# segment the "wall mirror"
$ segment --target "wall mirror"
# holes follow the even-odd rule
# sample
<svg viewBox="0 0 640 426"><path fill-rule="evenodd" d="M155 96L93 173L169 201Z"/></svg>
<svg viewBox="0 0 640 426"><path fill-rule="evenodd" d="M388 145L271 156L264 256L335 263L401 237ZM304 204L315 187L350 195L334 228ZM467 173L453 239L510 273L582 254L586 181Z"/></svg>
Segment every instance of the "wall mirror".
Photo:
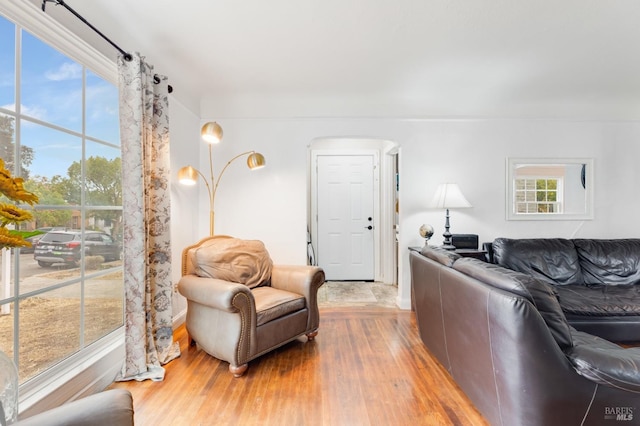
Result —
<svg viewBox="0 0 640 426"><path fill-rule="evenodd" d="M506 205L506 214L507 220L586 220L593 219L593 187L594 177L593 158L568 158L561 159L543 158L507 158L506 171L506 186L507 190Z"/></svg>

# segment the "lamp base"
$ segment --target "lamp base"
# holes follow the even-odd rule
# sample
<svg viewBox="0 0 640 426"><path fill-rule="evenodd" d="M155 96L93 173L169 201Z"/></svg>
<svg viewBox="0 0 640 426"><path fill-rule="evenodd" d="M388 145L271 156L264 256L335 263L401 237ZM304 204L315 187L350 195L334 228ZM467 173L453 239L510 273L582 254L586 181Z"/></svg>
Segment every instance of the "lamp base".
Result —
<svg viewBox="0 0 640 426"><path fill-rule="evenodd" d="M449 210L447 207L446 211L445 230L443 234L444 239L443 243L444 244L440 247L446 250L455 250L455 246L452 243L452 235L450 231Z"/></svg>

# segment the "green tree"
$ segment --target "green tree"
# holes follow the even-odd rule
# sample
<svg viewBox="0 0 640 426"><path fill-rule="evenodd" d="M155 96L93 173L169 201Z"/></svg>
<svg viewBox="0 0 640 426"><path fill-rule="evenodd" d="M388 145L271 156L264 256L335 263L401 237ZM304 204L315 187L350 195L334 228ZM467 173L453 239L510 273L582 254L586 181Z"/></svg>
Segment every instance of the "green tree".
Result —
<svg viewBox="0 0 640 426"><path fill-rule="evenodd" d="M44 205L67 205L64 197L57 189L56 185L52 181L60 179L60 176L54 176L50 181L47 177L36 176L26 182L25 187L39 196L39 204ZM48 226L70 226L70 222L72 217L72 212L67 210L56 210L49 209L45 210L36 210L33 215L36 222L36 228Z"/></svg>
<svg viewBox="0 0 640 426"><path fill-rule="evenodd" d="M0 115L0 157L4 160L6 168L14 173L15 161L14 124L15 119L12 117ZM29 169L34 157L34 152L32 148L25 146L20 146L20 176L27 180L29 177Z"/></svg>
<svg viewBox="0 0 640 426"><path fill-rule="evenodd" d="M122 193L121 158L115 158L111 160L97 156L91 156L85 162L85 179L84 183L85 193L85 204L91 206L102 206L109 207L122 205ZM63 191L67 201L71 203L79 204L82 185L82 170L80 162L73 162L67 170L68 180L57 182L58 186ZM120 236L122 217L121 210L94 210L88 214L97 220L103 220L106 225L112 226L112 233L115 238Z"/></svg>

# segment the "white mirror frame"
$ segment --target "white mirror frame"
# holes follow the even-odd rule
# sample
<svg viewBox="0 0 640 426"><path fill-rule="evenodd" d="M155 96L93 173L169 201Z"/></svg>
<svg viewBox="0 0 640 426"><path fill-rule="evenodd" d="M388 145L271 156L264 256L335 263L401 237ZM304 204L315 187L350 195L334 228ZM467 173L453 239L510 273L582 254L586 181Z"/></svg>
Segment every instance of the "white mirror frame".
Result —
<svg viewBox="0 0 640 426"><path fill-rule="evenodd" d="M594 163L593 158L507 158L506 167L506 220L591 220L595 217L593 213ZM515 186L516 168L524 165L535 167L538 166L562 166L573 165L580 166L584 165L584 190L581 186L579 189L584 191L584 211L572 213L515 213L514 209L515 201ZM576 179L580 180L579 175Z"/></svg>

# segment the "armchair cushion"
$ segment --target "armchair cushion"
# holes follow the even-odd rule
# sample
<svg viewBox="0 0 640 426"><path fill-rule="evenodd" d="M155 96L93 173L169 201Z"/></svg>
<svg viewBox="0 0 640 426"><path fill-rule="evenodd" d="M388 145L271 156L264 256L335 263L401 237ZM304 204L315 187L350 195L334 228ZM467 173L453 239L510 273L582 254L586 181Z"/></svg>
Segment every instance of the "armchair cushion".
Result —
<svg viewBox="0 0 640 426"><path fill-rule="evenodd" d="M305 308L305 298L303 295L266 286L256 288L252 290L255 299L257 319L257 327L274 319L279 318L292 312L295 312Z"/></svg>
<svg viewBox="0 0 640 426"><path fill-rule="evenodd" d="M195 268L196 276L219 279L242 284L252 288L262 285L268 284L272 271L273 263L263 243L257 240L245 240L230 237L226 238L213 238L204 242L199 246L189 250L190 259Z"/></svg>

